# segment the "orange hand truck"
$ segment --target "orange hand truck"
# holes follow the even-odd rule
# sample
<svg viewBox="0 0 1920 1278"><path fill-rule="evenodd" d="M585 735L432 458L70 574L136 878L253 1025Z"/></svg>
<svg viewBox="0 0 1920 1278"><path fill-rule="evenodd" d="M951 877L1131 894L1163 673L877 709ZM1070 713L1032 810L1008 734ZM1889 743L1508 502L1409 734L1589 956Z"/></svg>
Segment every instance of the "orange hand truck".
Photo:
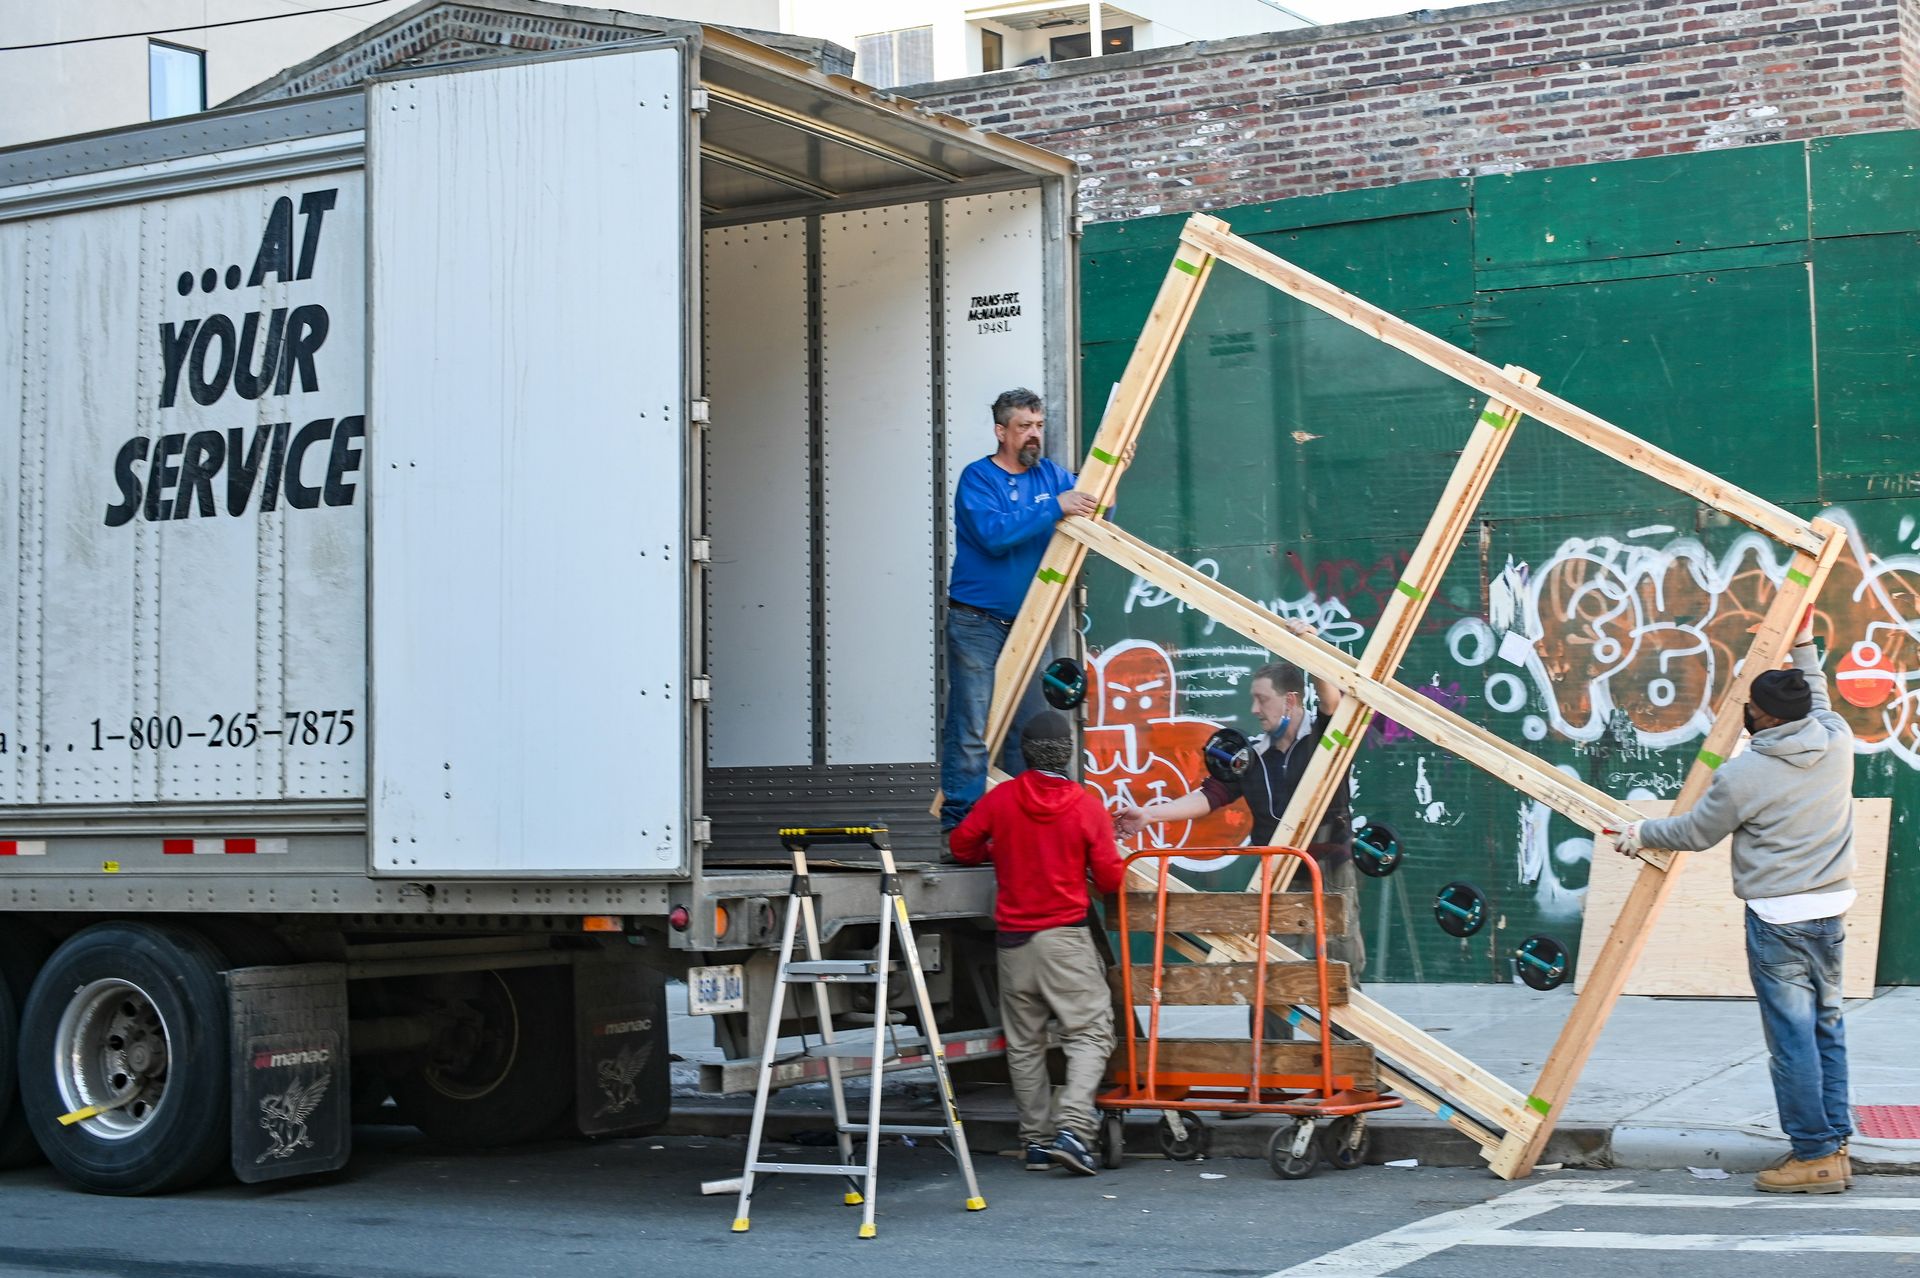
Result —
<svg viewBox="0 0 1920 1278"><path fill-rule="evenodd" d="M1116 1085L1096 1098L1103 1115L1100 1138L1102 1162L1111 1169L1122 1163L1125 1111L1141 1109L1161 1111L1160 1147L1168 1157L1183 1161L1204 1156L1211 1142L1197 1112L1291 1115L1296 1121L1276 1128L1266 1150L1269 1164L1285 1180L1311 1176L1322 1158L1341 1171L1362 1164L1367 1148L1366 1113L1398 1107L1404 1102L1380 1090L1371 1046L1333 1039L1328 1008L1346 1000L1346 965L1326 961L1327 913L1320 868L1312 856L1295 848L1151 848L1128 856L1129 880L1136 862L1157 861L1157 885L1153 897L1151 974L1146 983L1147 1026L1144 1042L1137 1033L1133 905L1123 884L1116 912L1126 1044L1115 1056ZM1259 893L1168 893L1171 859L1229 855L1259 858ZM1166 1006L1249 1006L1249 1040L1161 1038L1161 1009ZM1167 933L1244 934L1255 962L1166 964ZM1272 963L1264 937L1300 931L1309 904L1315 957L1307 962ZM1272 1008L1287 1010L1290 1025L1306 1018L1295 1006L1309 1008L1318 1028L1318 1042L1265 1042L1265 1015ZM1311 892L1274 895L1275 868L1282 857L1298 858L1305 866ZM1341 928L1358 926L1358 919L1346 919L1343 901Z"/></svg>

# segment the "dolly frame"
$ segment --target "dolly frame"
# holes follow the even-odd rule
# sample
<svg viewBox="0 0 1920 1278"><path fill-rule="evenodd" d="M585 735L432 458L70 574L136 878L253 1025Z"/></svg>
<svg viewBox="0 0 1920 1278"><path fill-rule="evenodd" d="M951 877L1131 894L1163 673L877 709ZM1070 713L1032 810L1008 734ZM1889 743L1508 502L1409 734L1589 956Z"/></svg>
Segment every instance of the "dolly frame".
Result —
<svg viewBox="0 0 1920 1278"><path fill-rule="evenodd" d="M990 758L1007 735L1021 690L1032 680L1089 549L1346 693L1272 840L1285 846L1318 824L1373 714L1384 713L1415 733L1506 781L1594 834L1596 856L1614 849L1612 834L1639 817L1629 805L1575 779L1394 680L1395 672L1523 414L1756 529L1795 552L1749 648L1714 707L1712 723L1674 802L1675 814L1697 803L1741 733L1751 679L1784 659L1800 619L1845 546L1844 531L1829 520L1800 518L1538 387L1538 376L1523 369L1495 367L1243 239L1220 219L1197 213L1184 226L1176 253L1080 471L1076 489L1095 498L1097 518L1067 517L1059 522L999 659L986 736ZM1439 504L1359 658L1316 638L1294 635L1275 614L1104 520L1144 422L1214 267L1233 267L1488 395ZM1629 897L1600 950L1585 956L1589 974L1535 1084L1525 1094L1361 994L1328 1012L1333 1021L1376 1048L1384 1081L1474 1139L1496 1176L1515 1180L1532 1172L1643 947L1685 853L1646 848ZM1260 952L1243 937L1203 935L1170 943L1198 961L1245 961ZM1268 957L1298 958L1290 949L1268 938Z"/></svg>

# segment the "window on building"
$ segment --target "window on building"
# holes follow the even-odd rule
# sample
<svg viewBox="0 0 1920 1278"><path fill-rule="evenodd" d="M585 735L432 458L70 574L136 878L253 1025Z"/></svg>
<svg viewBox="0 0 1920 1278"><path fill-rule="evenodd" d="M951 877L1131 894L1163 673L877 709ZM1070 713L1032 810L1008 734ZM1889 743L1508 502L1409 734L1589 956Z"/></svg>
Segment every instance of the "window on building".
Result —
<svg viewBox="0 0 1920 1278"><path fill-rule="evenodd" d="M935 80L933 60L933 29L930 25L859 36L856 41L857 51L856 75L860 79L881 89Z"/></svg>
<svg viewBox="0 0 1920 1278"><path fill-rule="evenodd" d="M1083 31L1079 33L1055 37L1050 40L1049 61L1063 61L1091 56L1091 32ZM1103 54L1113 54L1130 52L1134 49L1133 29L1129 27L1108 28L1103 31Z"/></svg>
<svg viewBox="0 0 1920 1278"><path fill-rule="evenodd" d="M205 51L164 43L156 40L149 43L149 81L150 119L160 120L199 112L206 110Z"/></svg>
<svg viewBox="0 0 1920 1278"><path fill-rule="evenodd" d="M981 69L983 73L998 71L1004 67L1004 38L1000 32L983 29L981 33Z"/></svg>

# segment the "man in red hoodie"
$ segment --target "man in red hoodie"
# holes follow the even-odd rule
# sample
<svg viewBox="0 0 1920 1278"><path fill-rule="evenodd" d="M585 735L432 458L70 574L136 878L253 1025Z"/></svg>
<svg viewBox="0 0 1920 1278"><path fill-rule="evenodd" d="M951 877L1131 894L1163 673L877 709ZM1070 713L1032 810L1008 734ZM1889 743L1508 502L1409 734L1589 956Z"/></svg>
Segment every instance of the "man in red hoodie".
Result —
<svg viewBox="0 0 1920 1278"><path fill-rule="evenodd" d="M1125 873L1109 817L1100 801L1070 777L1073 746L1071 723L1055 710L1031 718L1022 731L1021 750L1029 769L986 793L949 837L953 856L963 864L993 863L997 883L998 975L1007 1056L1028 1170L1045 1170L1057 1163L1085 1176L1098 1173L1091 1147L1098 1127L1093 1098L1114 1047L1112 1004L1105 969L1088 928L1089 882L1103 894L1118 890ZM1066 1080L1057 1097L1051 1096L1046 1058L1048 1018L1056 1019L1067 1065Z"/></svg>

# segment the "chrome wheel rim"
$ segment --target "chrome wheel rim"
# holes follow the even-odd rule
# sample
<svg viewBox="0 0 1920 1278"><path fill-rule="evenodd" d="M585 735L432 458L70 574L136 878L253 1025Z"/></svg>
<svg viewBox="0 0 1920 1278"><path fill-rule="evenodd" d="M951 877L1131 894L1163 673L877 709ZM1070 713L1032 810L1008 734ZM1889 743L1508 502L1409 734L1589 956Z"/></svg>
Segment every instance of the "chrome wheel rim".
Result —
<svg viewBox="0 0 1920 1278"><path fill-rule="evenodd" d="M55 1035L55 1077L67 1114L98 1106L102 1111L79 1122L84 1131L106 1140L126 1140L146 1129L164 1104L171 1056L169 1029L154 1000L138 985L119 979L100 979L81 987L70 999Z"/></svg>

